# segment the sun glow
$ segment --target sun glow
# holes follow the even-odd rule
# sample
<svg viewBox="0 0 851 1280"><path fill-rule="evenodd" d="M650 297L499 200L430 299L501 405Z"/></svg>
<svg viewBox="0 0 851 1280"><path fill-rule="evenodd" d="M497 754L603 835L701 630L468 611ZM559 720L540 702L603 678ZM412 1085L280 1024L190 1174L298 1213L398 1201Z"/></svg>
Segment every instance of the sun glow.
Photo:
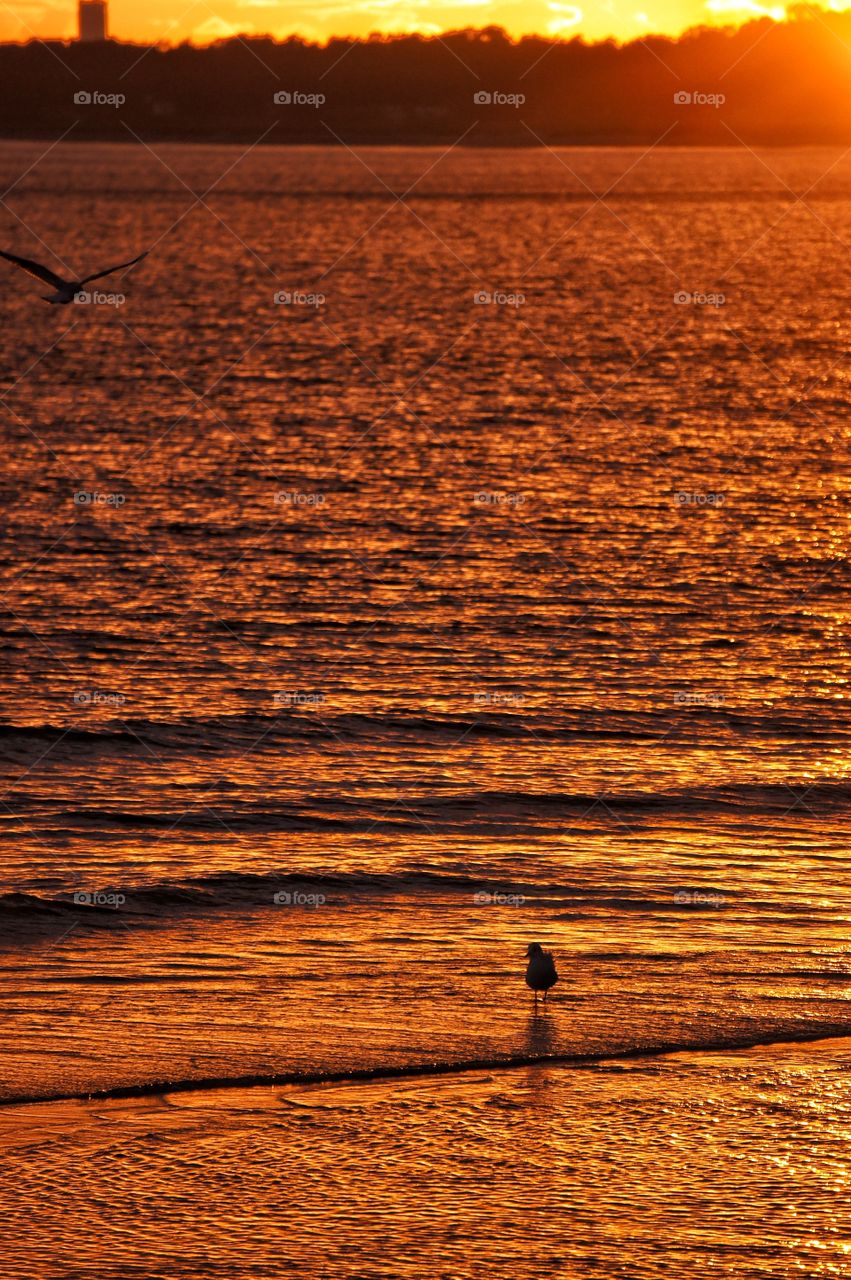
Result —
<svg viewBox="0 0 851 1280"><path fill-rule="evenodd" d="M755 0L661 0L638 12L623 0L593 0L580 6L556 0L353 0L322 0L306 6L287 0L218 0L214 7L200 0L175 16L170 0L110 0L108 26L114 39L150 43L192 41L201 45L240 34L285 39L293 35L323 42L333 36L367 37L370 33L385 34L419 33L428 34L471 27L502 26L512 37L533 34L570 38L630 40L648 32L675 35L695 26L736 24L759 15L782 21L787 7ZM25 41L34 38L72 39L76 32L76 5L57 5L50 0L24 0L14 8L0 7L0 40ZM837 0L831 0L830 9L839 8Z"/></svg>

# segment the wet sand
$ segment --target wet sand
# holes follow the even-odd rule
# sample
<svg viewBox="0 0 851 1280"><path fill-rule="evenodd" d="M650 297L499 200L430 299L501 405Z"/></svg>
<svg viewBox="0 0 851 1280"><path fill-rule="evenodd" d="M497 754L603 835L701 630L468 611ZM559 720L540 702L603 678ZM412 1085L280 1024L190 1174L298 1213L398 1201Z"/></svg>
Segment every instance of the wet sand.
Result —
<svg viewBox="0 0 851 1280"><path fill-rule="evenodd" d="M560 1067L545 1064L444 1076L189 1092L132 1099L0 1107L4 1273L14 1280L280 1276L343 1277L530 1280L539 1276L685 1280L697 1273L744 1278L843 1275L848 1256L846 1187L851 1171L851 1098L847 1083L851 1039L725 1052L680 1053L651 1059Z"/></svg>

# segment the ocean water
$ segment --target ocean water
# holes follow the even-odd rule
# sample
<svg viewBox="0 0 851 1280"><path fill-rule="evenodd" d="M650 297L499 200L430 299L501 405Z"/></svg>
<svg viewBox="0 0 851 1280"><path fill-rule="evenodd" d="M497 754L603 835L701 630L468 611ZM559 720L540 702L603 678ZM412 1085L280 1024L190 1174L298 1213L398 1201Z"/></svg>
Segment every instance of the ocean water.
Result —
<svg viewBox="0 0 851 1280"><path fill-rule="evenodd" d="M389 1072L438 1073L537 1071L588 1159L610 1160L592 1102L566 1120L561 1105L578 1057L687 1050L730 1101L741 1084L736 1047L849 1034L848 677L848 282L842 255L851 234L851 159L833 151L617 149L507 151L38 145L0 146L4 248L82 274L152 249L127 278L111 277L89 304L47 308L40 284L3 263L6 356L0 374L6 560L0 569L3 640L0 949L4 1100L62 1109L98 1090L182 1097L188 1084L333 1088ZM522 983L528 941L552 947L562 976L543 1014ZM744 1265L741 1241L711 1263L722 1276L798 1274ZM690 1274L683 1264L634 1253L623 1275ZM447 1261L445 1275L496 1274L491 1249L470 1272ZM753 1160L771 1163L773 1131L757 1128ZM448 1210L439 1239L468 1237ZM323 1252L313 1273L349 1274ZM346 1127L317 1134L330 1156ZM211 1274L190 1258L169 1275ZM444 1173L459 1133L443 1132ZM423 1263L413 1245L394 1276ZM598 1275L575 1257L566 1275ZM230 1255L219 1273L246 1274Z"/></svg>
<svg viewBox="0 0 851 1280"><path fill-rule="evenodd" d="M675 1055L641 1063L610 1063L561 1071L542 1066L442 1079L197 1092L149 1099L0 1109L0 1136L9 1166L0 1172L0 1195L16 1225L4 1242L4 1272L12 1277L160 1277L309 1275L384 1280L427 1274L445 1280L539 1276L646 1280L703 1273L759 1280L848 1275L847 1196L849 1165L848 1040L733 1054Z"/></svg>

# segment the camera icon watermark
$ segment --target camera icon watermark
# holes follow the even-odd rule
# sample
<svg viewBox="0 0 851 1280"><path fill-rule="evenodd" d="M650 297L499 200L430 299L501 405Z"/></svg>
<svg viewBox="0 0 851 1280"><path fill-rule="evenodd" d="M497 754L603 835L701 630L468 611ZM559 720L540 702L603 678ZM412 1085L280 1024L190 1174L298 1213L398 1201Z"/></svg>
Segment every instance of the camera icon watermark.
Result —
<svg viewBox="0 0 851 1280"><path fill-rule="evenodd" d="M120 706L126 703L126 696L116 692L100 690L78 690L73 693L73 703L77 706Z"/></svg>
<svg viewBox="0 0 851 1280"><path fill-rule="evenodd" d="M482 305L503 306L515 308L525 305L526 299L525 294L512 292L479 290L473 296L474 305Z"/></svg>
<svg viewBox="0 0 851 1280"><path fill-rule="evenodd" d="M81 290L74 294L74 303L78 305L104 305L116 307L124 306L127 297L120 293L108 293L97 290L93 291Z"/></svg>
<svg viewBox="0 0 851 1280"><path fill-rule="evenodd" d="M326 496L319 492L309 493L298 491L276 491L274 498L275 504L296 507L320 507L325 505Z"/></svg>
<svg viewBox="0 0 851 1280"><path fill-rule="evenodd" d="M326 101L326 96L321 93L307 93L297 90L290 91L278 91L274 93L273 100L276 105L284 105L307 106L317 108L323 105Z"/></svg>
<svg viewBox="0 0 851 1280"><path fill-rule="evenodd" d="M698 91L681 91L673 93L673 101L675 105L688 105L709 106L717 109L726 103L726 96L722 93L706 93Z"/></svg>
<svg viewBox="0 0 851 1280"><path fill-rule="evenodd" d="M75 891L73 895L74 905L104 907L116 909L122 906L126 901L126 896L121 893L94 891L96 892Z"/></svg>
<svg viewBox="0 0 851 1280"><path fill-rule="evenodd" d="M473 701L476 706L522 706L526 700L523 694L511 692L487 691L473 693Z"/></svg>
<svg viewBox="0 0 851 1280"><path fill-rule="evenodd" d="M310 693L298 691L277 691L272 696L273 705L291 707L316 707L324 705L325 701L324 693Z"/></svg>
<svg viewBox="0 0 851 1280"><path fill-rule="evenodd" d="M720 506L724 503L726 495L720 492L710 491L677 491L675 495L677 503L681 505L704 506Z"/></svg>
<svg viewBox="0 0 851 1280"><path fill-rule="evenodd" d="M473 496L473 500L477 505L492 506L509 506L514 507L523 505L527 499L525 494L521 492L491 491L477 491Z"/></svg>
<svg viewBox="0 0 851 1280"><path fill-rule="evenodd" d="M726 899L723 894L712 891L688 890L679 890L673 894L673 902L678 905L701 905L719 907L725 905Z"/></svg>
<svg viewBox="0 0 851 1280"><path fill-rule="evenodd" d="M687 705L698 706L719 707L725 705L725 698L723 693L712 692L686 691L675 692L673 700L676 705Z"/></svg>
<svg viewBox="0 0 851 1280"><path fill-rule="evenodd" d="M120 493L104 493L96 491L76 491L73 496L74 504L80 506L105 506L120 507L124 505L126 500L125 495Z"/></svg>
<svg viewBox="0 0 851 1280"><path fill-rule="evenodd" d="M126 101L125 94L105 93L97 90L93 91L77 90L73 96L74 104L80 106L94 105L101 106L110 106L114 108L120 108Z"/></svg>
<svg viewBox="0 0 851 1280"><path fill-rule="evenodd" d="M474 105L503 105L517 108L523 105L526 101L525 95L521 93L507 93L499 91L489 91L481 90L474 93L473 98Z"/></svg>
<svg viewBox="0 0 851 1280"><path fill-rule="evenodd" d="M282 290L275 293L272 301L277 305L284 305L303 306L317 309L325 305L326 295L320 292L312 293L295 290Z"/></svg>
<svg viewBox="0 0 851 1280"><path fill-rule="evenodd" d="M495 891L478 890L473 895L473 901L475 905L485 905L519 907L525 904L526 900L525 895Z"/></svg>
<svg viewBox="0 0 851 1280"><path fill-rule="evenodd" d="M725 306L727 299L724 293L691 292L680 290L673 295L674 305L684 305L718 307Z"/></svg>
<svg viewBox="0 0 851 1280"><path fill-rule="evenodd" d="M313 908L324 905L328 899L324 894L315 892L291 891L277 891L273 896L274 904L280 906L291 906Z"/></svg>

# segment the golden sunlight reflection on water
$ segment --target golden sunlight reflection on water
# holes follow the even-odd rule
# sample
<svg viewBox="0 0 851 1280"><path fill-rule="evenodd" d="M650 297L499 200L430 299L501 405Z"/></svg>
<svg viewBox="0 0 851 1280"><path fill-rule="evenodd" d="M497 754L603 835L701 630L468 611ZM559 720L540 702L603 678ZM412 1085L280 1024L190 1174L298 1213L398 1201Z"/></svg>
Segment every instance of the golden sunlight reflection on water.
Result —
<svg viewBox="0 0 851 1280"><path fill-rule="evenodd" d="M849 867L848 578L847 283L834 258L851 216L851 158L802 149L772 156L782 180L744 150L700 150L591 148L571 153L370 151L375 176L341 149L259 147L225 174L233 148L169 147L170 163L210 199L201 209L153 152L64 143L49 150L0 146L13 249L34 251L28 226L81 264L94 243L159 243L134 277L121 318L83 307L69 327L20 280L2 299L12 351L2 373L3 515L20 555L0 563L5 677L0 954L3 1098L148 1085L148 1099L0 1109L4 1267L30 1280L198 1280L289 1275L440 1280L721 1276L731 1280L843 1275L847 1044L731 1055L711 1046L848 1032ZM468 1064L459 1076L186 1095L180 1081ZM471 1068L497 1059L626 1050L637 1045L703 1048L694 1056L578 1067ZM533 938L554 948L561 977L546 1014L531 1010L522 953ZM276 304L273 292L322 282L328 300L316 314ZM478 304L475 293L521 282L523 308ZM708 291L727 272L724 306L683 305L675 290ZM391 202L379 175L411 198Z"/></svg>
<svg viewBox="0 0 851 1280"><path fill-rule="evenodd" d="M687 1280L698 1270L735 1280L841 1276L848 1249L845 1227L851 1137L850 1041L832 1041L802 1046L671 1057L566 1069L540 1066L453 1076L171 1095L142 1100L0 1109L0 1141L9 1154L0 1191L16 1222L4 1241L5 1275L38 1275L123 1280L127 1275L199 1277L280 1277L310 1257L312 1277L341 1277L531 1280L535 1276Z"/></svg>

